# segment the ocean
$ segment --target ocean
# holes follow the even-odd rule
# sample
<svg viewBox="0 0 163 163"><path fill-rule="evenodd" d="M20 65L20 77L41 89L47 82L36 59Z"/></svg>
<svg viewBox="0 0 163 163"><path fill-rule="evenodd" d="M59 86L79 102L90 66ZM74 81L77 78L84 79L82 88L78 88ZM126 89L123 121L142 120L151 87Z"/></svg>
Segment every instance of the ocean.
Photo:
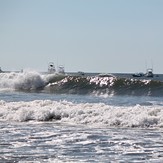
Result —
<svg viewBox="0 0 163 163"><path fill-rule="evenodd" d="M147 162L158 163L163 162L163 75L159 74L151 78L133 78L131 74L117 74L100 76L96 74L87 74L83 76L77 75L68 75L44 74L33 71L28 71L20 73L16 72L0 73L0 162L5 163L59 163L66 162L70 163L87 162L101 162L122 163L131 162L142 163Z"/></svg>

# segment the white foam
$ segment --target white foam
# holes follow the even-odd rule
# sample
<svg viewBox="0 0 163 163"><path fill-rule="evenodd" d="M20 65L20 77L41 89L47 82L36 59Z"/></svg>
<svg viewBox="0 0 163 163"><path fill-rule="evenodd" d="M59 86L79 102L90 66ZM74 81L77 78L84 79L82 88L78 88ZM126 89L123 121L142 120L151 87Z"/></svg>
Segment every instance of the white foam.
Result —
<svg viewBox="0 0 163 163"><path fill-rule="evenodd" d="M39 73L35 71L25 71L21 73L12 72L10 73L0 73L0 90L7 90L5 89L12 90L16 90L14 89L23 90L28 90L37 89L45 85L45 80L43 76Z"/></svg>
<svg viewBox="0 0 163 163"><path fill-rule="evenodd" d="M26 70L22 72L16 72L4 73L0 73L0 91L13 90L23 90L27 91L30 90L34 90L45 87L48 83L52 81L56 81L63 78L64 76L65 75L55 73L53 74L42 74L36 71L32 70Z"/></svg>
<svg viewBox="0 0 163 163"><path fill-rule="evenodd" d="M121 127L163 127L163 111L161 106L143 106L137 105L133 107L125 107L111 106L100 103L95 104L91 103L85 103L77 104L70 102L64 101L56 102L58 101L42 100L35 100L37 101L23 102L10 102L0 101L0 120L9 121L9 120L16 121L27 121L31 120L38 121L42 121L57 120L63 122L75 124L81 124L98 127L97 126L103 127L106 126L112 127L116 126Z"/></svg>

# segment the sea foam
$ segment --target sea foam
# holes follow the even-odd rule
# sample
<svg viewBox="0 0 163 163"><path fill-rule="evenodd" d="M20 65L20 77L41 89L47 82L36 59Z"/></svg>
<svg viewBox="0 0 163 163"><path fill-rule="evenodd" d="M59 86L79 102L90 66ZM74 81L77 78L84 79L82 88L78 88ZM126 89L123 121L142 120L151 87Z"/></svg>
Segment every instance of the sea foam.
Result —
<svg viewBox="0 0 163 163"><path fill-rule="evenodd" d="M80 103L78 104L70 102L64 101L56 102L58 101L44 100L37 100L33 101L27 102L20 101L22 102L10 102L0 101L0 121L17 121L21 122L28 121L57 121L67 123L88 125L94 127L138 127L143 128L150 127L148 128L155 127L163 127L163 113L162 106L142 106L138 105L134 106L111 106L101 103Z"/></svg>
<svg viewBox="0 0 163 163"><path fill-rule="evenodd" d="M28 90L37 89L44 86L45 84L45 80L42 75L35 71L26 71L22 73L10 72L12 73L0 73L0 89L6 89L4 88L11 90Z"/></svg>

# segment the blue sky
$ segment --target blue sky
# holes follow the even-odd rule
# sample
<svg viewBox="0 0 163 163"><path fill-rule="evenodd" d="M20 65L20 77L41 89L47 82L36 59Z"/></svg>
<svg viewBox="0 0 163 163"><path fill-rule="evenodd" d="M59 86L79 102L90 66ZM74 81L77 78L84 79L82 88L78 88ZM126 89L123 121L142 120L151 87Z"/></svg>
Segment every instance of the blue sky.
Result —
<svg viewBox="0 0 163 163"><path fill-rule="evenodd" d="M48 62L53 62L56 64L54 65L61 64L65 66L66 71L102 72L134 72L145 71L146 67L151 67L153 64L154 72L157 73L163 73L163 0L0 0L0 67L4 70L14 70L27 69L29 68L40 71L47 71Z"/></svg>

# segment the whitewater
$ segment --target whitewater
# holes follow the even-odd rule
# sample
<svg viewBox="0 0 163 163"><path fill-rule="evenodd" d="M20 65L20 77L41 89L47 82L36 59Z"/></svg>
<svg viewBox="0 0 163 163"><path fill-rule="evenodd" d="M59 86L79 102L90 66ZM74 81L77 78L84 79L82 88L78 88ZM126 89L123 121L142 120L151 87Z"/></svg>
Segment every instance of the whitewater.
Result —
<svg viewBox="0 0 163 163"><path fill-rule="evenodd" d="M26 71L22 73L11 72L9 73L0 73L0 162L6 163L13 162L23 163L62 162L154 162L163 162L163 81L161 77L151 78L134 78L128 74L113 75L107 76L89 75L83 76L39 73L35 71Z"/></svg>

